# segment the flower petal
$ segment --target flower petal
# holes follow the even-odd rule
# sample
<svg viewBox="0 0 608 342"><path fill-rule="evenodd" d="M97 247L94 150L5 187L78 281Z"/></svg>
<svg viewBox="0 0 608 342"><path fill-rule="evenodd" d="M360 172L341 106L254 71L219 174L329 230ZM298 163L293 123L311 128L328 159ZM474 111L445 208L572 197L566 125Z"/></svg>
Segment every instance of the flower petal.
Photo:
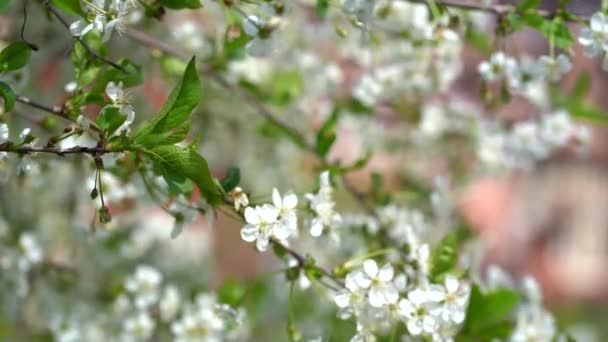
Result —
<svg viewBox="0 0 608 342"><path fill-rule="evenodd" d="M388 282L392 280L394 275L394 270L391 264L387 263L380 270L378 275L378 279L384 282Z"/></svg>
<svg viewBox="0 0 608 342"><path fill-rule="evenodd" d="M257 226L250 224L246 224L240 231L242 239L247 242L251 242L255 241L258 237L260 232Z"/></svg>
<svg viewBox="0 0 608 342"><path fill-rule="evenodd" d="M376 262L372 259L368 259L363 262L363 269L366 274L371 278L376 277L378 273L378 267Z"/></svg>

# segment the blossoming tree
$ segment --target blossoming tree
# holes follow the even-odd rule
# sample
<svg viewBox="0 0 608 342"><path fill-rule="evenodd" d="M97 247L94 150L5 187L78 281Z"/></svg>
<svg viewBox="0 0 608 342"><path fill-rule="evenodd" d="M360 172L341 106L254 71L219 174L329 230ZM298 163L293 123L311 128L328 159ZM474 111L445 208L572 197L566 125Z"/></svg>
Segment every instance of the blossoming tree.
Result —
<svg viewBox="0 0 608 342"><path fill-rule="evenodd" d="M571 71L577 43L588 57L601 55L607 70L608 24L605 5L589 18L576 14L561 0L555 10L539 9L540 0L519 1L516 6L469 0L58 0L20 1L1 0L0 5L9 27L0 55L0 93L4 110L0 118L0 281L3 287L0 338L11 340L104 341L254 341L277 340L308 341L549 341L569 339L543 305L541 292L532 278L502 282L482 272L478 244L456 210L453 194L480 175L528 171L565 148L583 156L592 138L588 123L606 121L602 112L581 102L588 82L583 74L572 93L564 94L555 84ZM211 249L249 250L278 257L269 270L244 281L214 280ZM540 56L514 55L503 43L514 31L535 30L546 40L549 52ZM487 59L473 67L480 81L477 99L466 99L451 90L467 64L465 49L475 49ZM509 122L496 113L515 98L529 103L535 116ZM240 237L242 242L211 246L209 234ZM443 164L439 172L430 165Z"/></svg>

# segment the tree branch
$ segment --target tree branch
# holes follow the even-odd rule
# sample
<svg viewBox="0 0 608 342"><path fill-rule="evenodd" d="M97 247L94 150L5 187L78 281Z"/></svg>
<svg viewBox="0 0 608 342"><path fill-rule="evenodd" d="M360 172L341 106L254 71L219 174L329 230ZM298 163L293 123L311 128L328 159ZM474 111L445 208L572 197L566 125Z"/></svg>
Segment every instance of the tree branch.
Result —
<svg viewBox="0 0 608 342"><path fill-rule="evenodd" d="M62 118L73 123L77 123L77 121L71 117L67 115L62 106L50 106L33 100L25 96L20 95L16 96L16 101L23 104L49 113ZM90 129L96 132L99 132L99 128L93 125L90 125Z"/></svg>
<svg viewBox="0 0 608 342"><path fill-rule="evenodd" d="M21 154L43 153L54 154L59 156L63 156L73 154L89 154L93 156L98 155L107 154L105 153L119 152L117 151L110 151L103 147L95 146L96 147L76 146L65 149L63 149L56 147L38 147L34 146L26 145L15 147L10 143L4 143L0 145L0 152L5 152Z"/></svg>

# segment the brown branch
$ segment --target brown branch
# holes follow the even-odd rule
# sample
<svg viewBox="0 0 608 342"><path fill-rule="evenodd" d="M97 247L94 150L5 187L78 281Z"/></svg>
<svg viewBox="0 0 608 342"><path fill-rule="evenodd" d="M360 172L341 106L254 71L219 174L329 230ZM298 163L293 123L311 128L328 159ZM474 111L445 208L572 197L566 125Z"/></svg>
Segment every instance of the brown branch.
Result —
<svg viewBox="0 0 608 342"><path fill-rule="evenodd" d="M16 101L23 104L49 113L62 118L73 123L77 123L76 119L72 118L66 113L62 106L50 106L33 100L25 96L17 95L16 97ZM90 125L90 129L96 132L100 132L99 128L94 125Z"/></svg>
<svg viewBox="0 0 608 342"><path fill-rule="evenodd" d="M516 9L516 7L512 5L502 4L495 4L485 5L482 1L462 0L438 0L434 2L438 5L451 8L485 12L498 16L503 16ZM555 17L560 13L557 11L552 11L544 9L536 9L534 12L543 17L551 19ZM400 0L405 2L427 4L429 0ZM576 15L577 18L585 20L589 20L589 17L585 16ZM566 17L568 20L572 20L573 18Z"/></svg>
<svg viewBox="0 0 608 342"><path fill-rule="evenodd" d="M76 146L64 149L56 147L48 147L50 146L40 147L26 145L15 147L10 143L4 143L0 145L0 152L7 152L21 154L43 153L54 154L59 156L63 156L73 154L89 154L93 156L105 154L108 153L117 152L119 151L110 151L105 148L97 146L93 147L81 146Z"/></svg>
<svg viewBox="0 0 608 342"><path fill-rule="evenodd" d="M74 37L74 39L80 43L87 51L90 55L119 70L126 72L124 68L115 62L103 56L92 48L86 42L82 37ZM50 0L42 0L45 7L53 16L57 18L68 31L70 31L70 25L60 12L55 6L51 4Z"/></svg>

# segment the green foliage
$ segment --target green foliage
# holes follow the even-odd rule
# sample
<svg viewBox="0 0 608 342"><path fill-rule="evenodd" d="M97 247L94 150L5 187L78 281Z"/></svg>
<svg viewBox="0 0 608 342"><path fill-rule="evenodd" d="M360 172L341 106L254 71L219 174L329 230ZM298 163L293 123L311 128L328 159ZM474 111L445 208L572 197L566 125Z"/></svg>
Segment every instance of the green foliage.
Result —
<svg viewBox="0 0 608 342"><path fill-rule="evenodd" d="M567 49L574 43L574 39L566 22L559 17L551 18L546 18L540 15L535 9L539 2L538 0L529 0L521 3L512 11L507 16L510 27L515 30L520 30L526 27L530 27L540 32L551 43L558 48Z"/></svg>
<svg viewBox="0 0 608 342"><path fill-rule="evenodd" d="M486 293L482 293L478 285L473 285L467 310L465 323L460 334L461 340L466 341L486 341L508 337L512 329L512 323L507 319L515 308L520 299L518 293L505 289L501 289Z"/></svg>
<svg viewBox="0 0 608 342"><path fill-rule="evenodd" d="M192 181L198 186L202 196L211 204L218 204L222 201L222 196L219 188L212 176L205 159L199 155L197 151L190 147L184 148L174 145L167 145L163 146L157 146L150 149L141 149L147 155L155 162L160 164L169 172L175 176L179 177L183 177Z"/></svg>
<svg viewBox="0 0 608 342"><path fill-rule="evenodd" d="M141 128L134 138L135 143L148 147L156 145L159 143L154 136L168 134L172 131L179 131L183 132L184 126L194 108L198 105L202 91L195 65L194 57L189 63L184 73L182 80L174 89L158 114Z"/></svg>
<svg viewBox="0 0 608 342"><path fill-rule="evenodd" d="M460 227L460 228L450 233L442 239L438 245L433 250L431 258L431 279L435 282L439 282L442 276L453 271L458 261L458 252L463 242L471 237L471 231L466 227Z"/></svg>
<svg viewBox="0 0 608 342"><path fill-rule="evenodd" d="M225 192L229 192L233 190L240 182L241 176L240 169L237 167L230 167L228 170L227 174L220 182L221 185L224 191Z"/></svg>
<svg viewBox="0 0 608 342"><path fill-rule="evenodd" d="M600 124L604 124L608 123L608 117L605 112L598 108L585 102L585 97L589 90L591 85L589 76L583 72L579 77L572 90L568 93L556 88L554 90L553 98L557 107L565 108L573 118Z"/></svg>
<svg viewBox="0 0 608 342"><path fill-rule="evenodd" d="M326 156L336 139L336 128L339 115L338 110L334 110L332 113L323 124L319 130L316 137L316 150L319 155L323 158Z"/></svg>
<svg viewBox="0 0 608 342"><path fill-rule="evenodd" d="M283 71L275 73L267 88L270 89L270 97L272 101L278 105L286 105L292 102L296 98L300 96L303 91L304 86L302 76L299 71L294 69L294 70Z"/></svg>
<svg viewBox="0 0 608 342"><path fill-rule="evenodd" d="M17 41L12 43L3 49L0 53L0 73L4 72L17 70L23 68L29 61L31 54L31 47L26 43L21 41Z"/></svg>
<svg viewBox="0 0 608 342"><path fill-rule="evenodd" d="M328 0L317 0L316 3L316 11L317 15L321 18L325 18L327 15L329 9L330 1Z"/></svg>
<svg viewBox="0 0 608 342"><path fill-rule="evenodd" d="M130 88L143 84L143 77L141 67L128 60L124 60L119 63L125 71L114 68L108 68L98 76L95 85L91 91L94 92L103 92L107 84L111 81L118 83L122 83L125 88Z"/></svg>
<svg viewBox="0 0 608 342"><path fill-rule="evenodd" d="M202 7L200 0L159 0L159 2L162 6L173 9L196 9Z"/></svg>
<svg viewBox="0 0 608 342"><path fill-rule="evenodd" d="M73 15L75 15L84 16L85 14L81 7L80 2L80 0L52 0L52 3L58 8L64 11Z"/></svg>
<svg viewBox="0 0 608 342"><path fill-rule="evenodd" d="M11 4L11 0L0 0L0 12L4 12L5 11L9 8Z"/></svg>
<svg viewBox="0 0 608 342"><path fill-rule="evenodd" d="M14 107L16 99L16 97L9 85L3 82L0 82L0 97L2 97L4 104L4 108L2 109L6 112L11 112Z"/></svg>
<svg viewBox="0 0 608 342"><path fill-rule="evenodd" d="M99 127L107 136L111 135L126 121L127 117L121 113L119 108L112 106L105 106L101 111L96 120Z"/></svg>

